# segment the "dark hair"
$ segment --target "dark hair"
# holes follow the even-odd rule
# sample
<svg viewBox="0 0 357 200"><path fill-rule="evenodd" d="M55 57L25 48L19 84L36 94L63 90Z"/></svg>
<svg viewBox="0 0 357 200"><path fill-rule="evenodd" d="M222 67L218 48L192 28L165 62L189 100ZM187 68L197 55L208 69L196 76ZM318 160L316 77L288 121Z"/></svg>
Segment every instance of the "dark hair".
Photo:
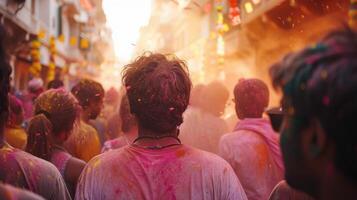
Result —
<svg viewBox="0 0 357 200"><path fill-rule="evenodd" d="M6 38L6 32L3 26L0 25L0 134L1 136L3 130L2 130L6 123L8 116L9 112L8 105L9 107L8 94L10 90L10 81L11 67L8 62L7 56L4 45L4 42Z"/></svg>
<svg viewBox="0 0 357 200"><path fill-rule="evenodd" d="M50 134L55 137L59 136L59 134L63 132L69 133L72 131L75 122L78 115L78 103L74 96L70 93L62 89L52 89L45 92L38 97L35 102L35 115L30 121L28 129L28 141L27 145L26 150L36 156L45 159L49 160L49 153L47 137Z"/></svg>
<svg viewBox="0 0 357 200"><path fill-rule="evenodd" d="M71 91L74 96L76 97L79 102L80 105L84 108L88 107L90 104L90 102L97 102L103 99L105 93L104 89L101 84L93 80L87 79L83 79L73 87Z"/></svg>
<svg viewBox="0 0 357 200"><path fill-rule="evenodd" d="M182 115L188 106L191 87L191 83L185 62L175 57L161 54L144 54L136 59L134 62L125 66L123 73L123 81L126 88L131 110L132 113L136 115L140 126L156 132L159 134L165 133L173 130L180 125L183 121Z"/></svg>
<svg viewBox="0 0 357 200"><path fill-rule="evenodd" d="M240 79L234 89L234 97L235 95L236 106L244 116L246 118L254 118L261 117L265 109L269 103L269 90L266 84L262 81L258 79Z"/></svg>
<svg viewBox="0 0 357 200"><path fill-rule="evenodd" d="M335 142L336 148L335 163L336 167L353 180L357 182L357 156L356 152L357 138L357 128L356 124L357 104L357 34L349 29L333 32L326 37L318 44L312 47L305 49L298 53L288 55L282 61L271 68L271 73L274 87L282 89L284 95L282 100L283 108L287 115L294 119L292 126L296 128L295 133L309 126L309 121L314 118L318 120L321 124L328 137Z"/></svg>
<svg viewBox="0 0 357 200"><path fill-rule="evenodd" d="M123 95L122 99L121 100L119 111L119 113L122 123L120 124L122 124L121 128L124 133L128 132L131 128L137 124L135 117L131 112L130 110L130 106L129 101L127 95Z"/></svg>
<svg viewBox="0 0 357 200"><path fill-rule="evenodd" d="M53 80L48 83L48 89L57 89L63 87L64 85L63 81L56 79Z"/></svg>

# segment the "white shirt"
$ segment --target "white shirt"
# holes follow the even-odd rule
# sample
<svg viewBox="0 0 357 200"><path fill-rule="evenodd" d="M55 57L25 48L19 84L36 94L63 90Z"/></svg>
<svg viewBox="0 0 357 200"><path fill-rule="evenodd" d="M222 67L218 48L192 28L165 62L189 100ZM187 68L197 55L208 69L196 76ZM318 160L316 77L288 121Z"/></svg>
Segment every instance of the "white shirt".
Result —
<svg viewBox="0 0 357 200"><path fill-rule="evenodd" d="M92 200L131 199L138 200L142 199L153 200L161 199L170 200L177 199L188 200L193 199L214 200L246 200L247 198L239 181L230 165L220 157L213 154L183 145L169 147L158 150L154 150L146 149L132 145L111 151L96 157L90 161L84 170L80 178L77 188L76 200Z"/></svg>

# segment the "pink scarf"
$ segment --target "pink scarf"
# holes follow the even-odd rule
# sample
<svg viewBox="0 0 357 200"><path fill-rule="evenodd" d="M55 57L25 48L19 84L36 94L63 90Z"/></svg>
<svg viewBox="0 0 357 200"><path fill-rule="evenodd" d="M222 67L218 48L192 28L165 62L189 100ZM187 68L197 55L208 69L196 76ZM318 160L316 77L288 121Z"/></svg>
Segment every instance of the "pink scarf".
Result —
<svg viewBox="0 0 357 200"><path fill-rule="evenodd" d="M234 130L234 131L245 130L252 131L260 135L265 141L268 146L271 153L274 161L280 170L284 171L284 167L282 159L282 156L280 148L280 140L278 134L274 132L269 121L265 119L259 118L255 119L251 118L246 118L246 119L239 121Z"/></svg>

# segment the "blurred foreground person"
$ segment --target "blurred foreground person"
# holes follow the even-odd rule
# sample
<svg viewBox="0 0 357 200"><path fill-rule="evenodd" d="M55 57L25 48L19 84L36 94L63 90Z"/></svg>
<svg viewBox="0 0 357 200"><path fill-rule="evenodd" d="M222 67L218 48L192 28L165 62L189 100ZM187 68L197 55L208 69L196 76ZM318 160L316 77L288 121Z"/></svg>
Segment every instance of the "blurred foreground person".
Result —
<svg viewBox="0 0 357 200"><path fill-rule="evenodd" d="M10 111L8 120L6 125L5 132L5 141L9 143L12 146L16 148L24 150L26 146L27 140L27 135L25 131L22 127L22 125L24 118L24 113L23 109L22 102L12 95L9 95L9 103L10 107L9 111Z"/></svg>
<svg viewBox="0 0 357 200"><path fill-rule="evenodd" d="M203 87L198 101L200 110L193 113L187 113L187 118L184 118L184 122L180 129L182 132L182 136L183 142L193 146L200 149L214 153L218 153L218 145L220 137L224 134L228 132L228 128L225 120L221 118L224 113L226 104L229 96L229 92L225 86L219 82L215 81Z"/></svg>
<svg viewBox="0 0 357 200"><path fill-rule="evenodd" d="M79 109L77 101L73 95L62 89L53 89L45 92L38 97L35 103L35 116L30 121L28 129L28 143L26 149L26 151L42 159L49 161L57 167L65 181L69 190L73 197L74 197L76 185L79 177L85 165L85 162L76 158L71 155L64 149L63 144L71 134L73 129L76 118L77 118Z"/></svg>
<svg viewBox="0 0 357 200"><path fill-rule="evenodd" d="M76 195L76 199L98 200L107 199L146 199L150 200L163 199L230 199L234 200L247 199L238 179L228 163L216 155L183 145L178 138L178 126L183 122L182 115L188 104L191 85L186 66L183 61L160 54L142 55L132 63L125 67L123 81L126 87L131 111L138 120L139 136L131 145L111 151L96 157L89 162L81 176Z"/></svg>
<svg viewBox="0 0 357 200"><path fill-rule="evenodd" d="M289 186L286 182L287 181L281 181L274 189L269 198L269 200L313 200L313 198L302 192L295 190Z"/></svg>
<svg viewBox="0 0 357 200"><path fill-rule="evenodd" d="M281 144L285 167L285 177L288 184L294 188L305 192L317 199L327 200L332 199L356 199L357 195L357 128L356 124L357 104L357 34L349 30L342 30L330 34L316 45L285 57L282 61L271 68L271 73L274 87L282 89L283 95L282 102L284 113L284 121L281 133Z"/></svg>
<svg viewBox="0 0 357 200"><path fill-rule="evenodd" d="M240 119L233 132L223 136L220 141L220 155L230 163L240 180L249 200L258 200L267 199L273 189L283 178L284 171L279 142L278 134L273 131L270 121L263 118L263 114L269 102L269 91L267 85L259 79L241 79L234 88L234 98L237 117Z"/></svg>
<svg viewBox="0 0 357 200"><path fill-rule="evenodd" d="M104 90L101 84L95 81L87 79L82 79L78 84L73 87L71 92L77 99L79 103L82 108L80 115L80 121L78 126L78 130L74 131L65 144L65 146L70 153L74 156L78 158L87 162L96 155L100 154L101 150L101 146L99 138L98 133L94 127L89 124L89 120L93 120L97 118L100 113L103 106Z"/></svg>
<svg viewBox="0 0 357 200"><path fill-rule="evenodd" d="M119 114L122 126L121 127L122 131L124 135L121 136L116 139L110 140L106 142L105 143L102 150L102 153L116 149L132 144L134 140L138 137L138 127L137 122L135 116L131 114L129 102L127 95L124 95L122 98L119 111Z"/></svg>
<svg viewBox="0 0 357 200"><path fill-rule="evenodd" d="M64 200L71 199L61 175L55 167L50 163L18 149L12 147L4 141L4 129L9 113L8 109L9 103L8 94L10 87L10 80L11 68L7 61L5 54L5 50L2 45L0 45L0 182L7 183L17 187L24 188L40 195L46 199L53 200ZM0 44L4 43L3 42L5 34L1 26L0 25Z"/></svg>
<svg viewBox="0 0 357 200"><path fill-rule="evenodd" d="M24 110L24 114L25 120L27 120L33 116L33 108L34 102L39 95L44 91L44 84L42 79L40 78L34 78L28 82L28 87L27 92L22 98Z"/></svg>
<svg viewBox="0 0 357 200"><path fill-rule="evenodd" d="M44 200L43 198L35 194L25 190L13 187L10 185L0 183L0 199L3 200Z"/></svg>

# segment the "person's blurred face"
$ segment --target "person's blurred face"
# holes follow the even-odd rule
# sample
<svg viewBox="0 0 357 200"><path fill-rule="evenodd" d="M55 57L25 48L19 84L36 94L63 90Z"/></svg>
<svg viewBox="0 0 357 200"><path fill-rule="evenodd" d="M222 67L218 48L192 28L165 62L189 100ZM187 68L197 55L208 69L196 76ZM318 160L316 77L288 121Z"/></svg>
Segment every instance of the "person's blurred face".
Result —
<svg viewBox="0 0 357 200"><path fill-rule="evenodd" d="M103 107L103 98L101 98L101 99L97 101L93 101L91 102L89 107L91 110L90 109L90 114L89 118L94 120L95 119L98 117L101 112L101 111Z"/></svg>

